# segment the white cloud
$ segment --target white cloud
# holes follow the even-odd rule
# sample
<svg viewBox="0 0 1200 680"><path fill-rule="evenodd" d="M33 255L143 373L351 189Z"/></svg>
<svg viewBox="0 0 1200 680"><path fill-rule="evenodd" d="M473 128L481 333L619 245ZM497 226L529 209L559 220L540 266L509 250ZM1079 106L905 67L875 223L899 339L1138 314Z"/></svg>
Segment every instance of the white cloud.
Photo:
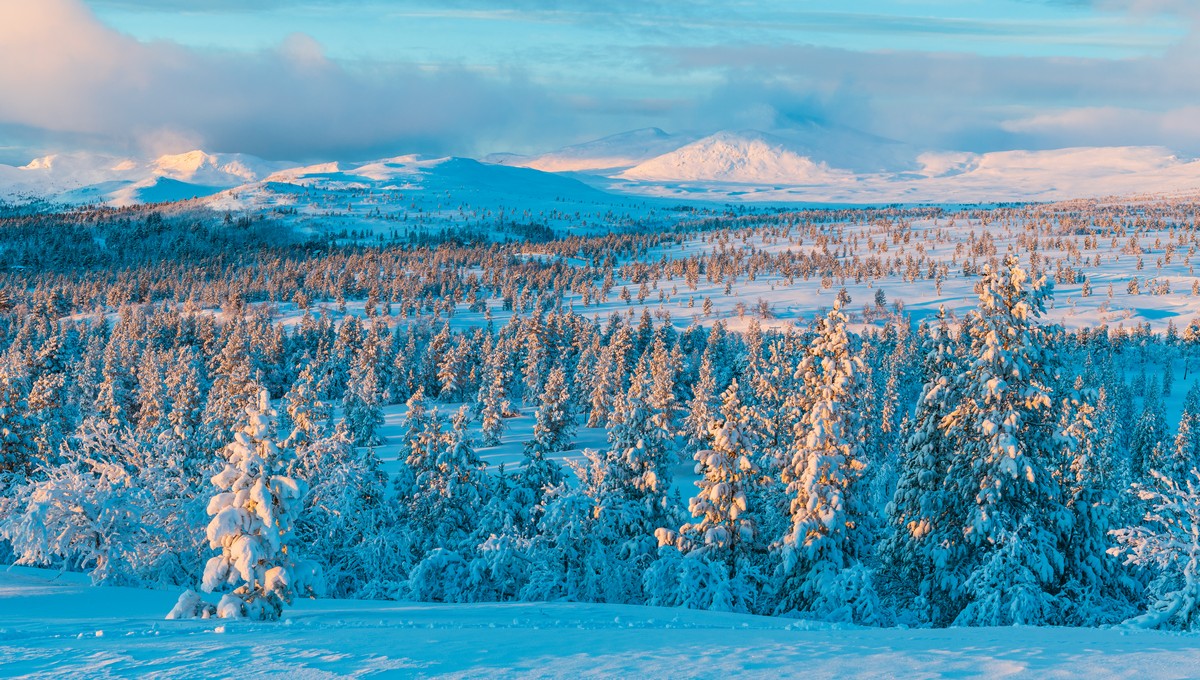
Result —
<svg viewBox="0 0 1200 680"><path fill-rule="evenodd" d="M200 145L210 149L239 151L277 158L299 158L389 151L462 152L527 125L553 127L556 102L517 76L487 76L453 67L431 69L405 65L344 66L326 58L319 44L309 36L294 33L275 49L252 54L197 50L166 42L144 43L105 26L78 0L0 0L0 99L0 126L12 129L27 128L73 138L85 137L133 149L157 152L178 151Z"/></svg>

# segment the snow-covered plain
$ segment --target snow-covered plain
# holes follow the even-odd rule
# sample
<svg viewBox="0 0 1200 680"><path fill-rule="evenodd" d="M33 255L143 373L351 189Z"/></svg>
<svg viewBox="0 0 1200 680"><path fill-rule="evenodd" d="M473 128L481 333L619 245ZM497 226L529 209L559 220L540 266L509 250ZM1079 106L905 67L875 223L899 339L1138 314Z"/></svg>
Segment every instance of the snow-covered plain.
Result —
<svg viewBox="0 0 1200 680"><path fill-rule="evenodd" d="M948 677L961 678L1190 678L1200 666L1200 640L1195 636L1118 629L992 628L927 630L865 629L767 617L635 606L555 603L449 605L420 603L325 600L299 600L280 623L163 620L177 595L174 591L88 586L85 576L18 567L0 571L0 675L53 678L160 677L271 677L314 678L380 675L398 677L759 677L798 676L815 678Z"/></svg>

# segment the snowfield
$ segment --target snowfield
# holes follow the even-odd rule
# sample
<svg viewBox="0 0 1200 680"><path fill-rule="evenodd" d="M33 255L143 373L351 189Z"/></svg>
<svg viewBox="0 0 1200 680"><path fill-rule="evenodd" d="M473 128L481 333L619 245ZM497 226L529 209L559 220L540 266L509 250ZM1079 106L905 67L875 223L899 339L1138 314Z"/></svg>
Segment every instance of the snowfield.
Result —
<svg viewBox="0 0 1200 680"><path fill-rule="evenodd" d="M86 576L17 566L0 572L0 675L55 678L288 676L292 679L373 675L415 677L704 677L797 675L812 678L870 678L889 677L1190 678L1200 669L1200 636L1140 631L1020 627L928 630L866 629L756 616L636 606L551 603L453 605L335 600L302 600L286 610L284 620L275 624L234 621L167 621L162 618L174 602L177 591L88 586Z"/></svg>

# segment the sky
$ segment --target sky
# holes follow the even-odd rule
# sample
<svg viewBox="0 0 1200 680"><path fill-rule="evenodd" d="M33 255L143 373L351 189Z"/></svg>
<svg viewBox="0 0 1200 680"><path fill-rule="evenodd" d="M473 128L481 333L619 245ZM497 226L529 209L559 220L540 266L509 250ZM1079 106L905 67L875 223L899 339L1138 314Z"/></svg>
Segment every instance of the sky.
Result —
<svg viewBox="0 0 1200 680"><path fill-rule="evenodd" d="M434 2L359 0L0 0L0 163L22 162L47 153L82 150L150 156L199 148L293 161L367 159L410 153L477 156L499 151L538 152L647 126L702 135L724 129L784 130L811 124L846 127L925 148L976 151L1077 146L1163 145L1183 155L1200 155L1199 0L637 0L445 0Z"/></svg>

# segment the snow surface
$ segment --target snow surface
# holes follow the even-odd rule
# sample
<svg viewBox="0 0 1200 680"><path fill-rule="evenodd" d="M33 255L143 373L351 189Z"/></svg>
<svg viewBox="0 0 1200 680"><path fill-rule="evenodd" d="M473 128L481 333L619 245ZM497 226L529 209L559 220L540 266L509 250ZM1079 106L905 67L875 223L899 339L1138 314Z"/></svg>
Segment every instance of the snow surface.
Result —
<svg viewBox="0 0 1200 680"><path fill-rule="evenodd" d="M6 676L103 678L153 675L157 677L271 677L313 678L374 675L405 677L704 677L797 675L815 678L868 678L891 677L1188 678L1200 667L1200 636L1117 629L999 628L924 630L866 629L766 617L650 607L564 603L477 604L470 605L305 599L286 609L281 623L163 620L178 595L177 591L88 586L84 576L17 566L0 572L0 673Z"/></svg>

